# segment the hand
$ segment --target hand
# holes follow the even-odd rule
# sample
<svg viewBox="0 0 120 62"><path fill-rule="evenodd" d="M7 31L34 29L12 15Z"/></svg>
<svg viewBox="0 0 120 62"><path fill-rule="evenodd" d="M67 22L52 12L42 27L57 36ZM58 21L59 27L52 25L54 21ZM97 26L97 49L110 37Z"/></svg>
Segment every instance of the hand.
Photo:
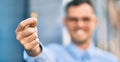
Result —
<svg viewBox="0 0 120 62"><path fill-rule="evenodd" d="M37 22L37 18L29 18L21 22L18 26L16 30L16 36L17 40L21 43L19 44L22 44L29 56L33 56L34 57L40 54L41 50L39 46L39 39L37 33L37 26L36 28Z"/></svg>

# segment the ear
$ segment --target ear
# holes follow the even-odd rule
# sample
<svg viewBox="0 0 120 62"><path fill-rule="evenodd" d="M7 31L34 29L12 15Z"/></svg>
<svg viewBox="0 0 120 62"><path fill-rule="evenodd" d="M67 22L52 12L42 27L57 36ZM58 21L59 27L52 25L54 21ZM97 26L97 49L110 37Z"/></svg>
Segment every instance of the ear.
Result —
<svg viewBox="0 0 120 62"><path fill-rule="evenodd" d="M95 26L99 25L98 24L98 19L96 15L93 16L95 21Z"/></svg>
<svg viewBox="0 0 120 62"><path fill-rule="evenodd" d="M64 17L63 22L64 26L67 26L67 21L66 17Z"/></svg>
<svg viewBox="0 0 120 62"><path fill-rule="evenodd" d="M95 29L97 27L98 23L98 19L96 15L94 16L95 20Z"/></svg>
<svg viewBox="0 0 120 62"><path fill-rule="evenodd" d="M93 17L94 22L93 26L93 30L95 30L98 24L98 20L95 14Z"/></svg>

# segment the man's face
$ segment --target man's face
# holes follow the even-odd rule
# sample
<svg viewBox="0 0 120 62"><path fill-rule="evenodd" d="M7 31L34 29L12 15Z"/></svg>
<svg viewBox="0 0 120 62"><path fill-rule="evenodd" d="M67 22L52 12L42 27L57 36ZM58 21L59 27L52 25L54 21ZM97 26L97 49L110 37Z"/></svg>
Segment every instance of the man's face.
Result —
<svg viewBox="0 0 120 62"><path fill-rule="evenodd" d="M78 43L84 43L84 42L89 40L91 36L93 31L94 31L95 27L96 27L97 21L93 11L93 8L89 5L85 3L82 4L77 6L70 6L67 11L67 15L64 22L67 28L68 29L71 36L73 42Z"/></svg>

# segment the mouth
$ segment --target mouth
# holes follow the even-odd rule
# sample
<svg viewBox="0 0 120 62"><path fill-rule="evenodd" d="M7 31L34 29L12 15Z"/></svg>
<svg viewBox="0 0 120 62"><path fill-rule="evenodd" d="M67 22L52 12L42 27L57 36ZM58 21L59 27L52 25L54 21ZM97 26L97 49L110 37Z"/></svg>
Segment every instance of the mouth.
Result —
<svg viewBox="0 0 120 62"><path fill-rule="evenodd" d="M77 30L76 33L77 35L82 36L86 33L85 32L84 30Z"/></svg>

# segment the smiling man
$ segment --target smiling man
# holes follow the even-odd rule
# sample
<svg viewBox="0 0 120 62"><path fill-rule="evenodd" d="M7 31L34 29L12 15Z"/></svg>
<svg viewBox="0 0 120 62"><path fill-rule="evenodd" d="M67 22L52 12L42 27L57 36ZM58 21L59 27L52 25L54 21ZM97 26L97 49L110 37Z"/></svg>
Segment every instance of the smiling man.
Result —
<svg viewBox="0 0 120 62"><path fill-rule="evenodd" d="M103 51L96 47L95 47L94 43L91 38L94 31L97 25L97 19L94 13L94 11L93 6L91 2L87 0L74 0L67 4L66 9L66 16L64 20L64 23L68 30L70 34L72 40L70 44L66 46L55 44L48 45L47 47L43 47L43 46L40 42L39 44L39 39L37 33L37 27L36 29L37 19L35 18L30 18L23 21L19 24L17 29L16 30L16 37L18 41L22 44L25 49L24 55L24 59L28 62L118 62L116 57L113 55L107 52Z"/></svg>

